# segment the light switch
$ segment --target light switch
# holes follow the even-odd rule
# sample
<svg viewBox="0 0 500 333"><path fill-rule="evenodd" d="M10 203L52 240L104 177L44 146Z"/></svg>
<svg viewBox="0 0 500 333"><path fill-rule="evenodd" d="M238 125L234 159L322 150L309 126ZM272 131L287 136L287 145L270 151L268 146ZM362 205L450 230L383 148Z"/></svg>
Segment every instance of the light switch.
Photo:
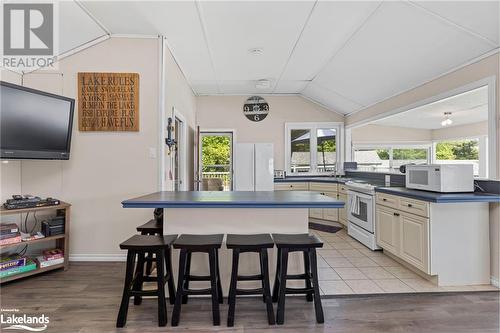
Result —
<svg viewBox="0 0 500 333"><path fill-rule="evenodd" d="M149 158L154 159L156 159L157 155L157 153L156 148L150 147L149 150Z"/></svg>
<svg viewBox="0 0 500 333"><path fill-rule="evenodd" d="M386 186L390 186L391 176L389 175L385 175L385 184Z"/></svg>

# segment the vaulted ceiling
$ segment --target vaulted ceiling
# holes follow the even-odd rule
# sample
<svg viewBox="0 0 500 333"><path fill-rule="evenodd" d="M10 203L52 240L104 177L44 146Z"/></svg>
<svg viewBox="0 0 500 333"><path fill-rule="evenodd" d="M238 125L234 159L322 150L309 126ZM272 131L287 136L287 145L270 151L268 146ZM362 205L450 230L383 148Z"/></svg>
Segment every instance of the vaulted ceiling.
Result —
<svg viewBox="0 0 500 333"><path fill-rule="evenodd" d="M497 49L500 44L499 1L268 1L79 1L80 5L104 28L112 34L161 35L166 37L173 53L194 91L200 95L237 94L299 94L340 113L349 114L424 83ZM258 88L258 80L268 80Z"/></svg>

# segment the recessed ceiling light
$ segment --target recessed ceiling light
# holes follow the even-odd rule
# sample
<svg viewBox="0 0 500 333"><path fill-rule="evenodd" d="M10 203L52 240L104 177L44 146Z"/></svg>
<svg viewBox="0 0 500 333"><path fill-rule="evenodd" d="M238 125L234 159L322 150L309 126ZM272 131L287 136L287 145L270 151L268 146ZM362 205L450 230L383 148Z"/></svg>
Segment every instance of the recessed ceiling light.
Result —
<svg viewBox="0 0 500 333"><path fill-rule="evenodd" d="M262 48L252 48L247 51L252 55L257 56L258 56L262 55L264 51Z"/></svg>
<svg viewBox="0 0 500 333"><path fill-rule="evenodd" d="M270 81L266 79L261 79L256 82L255 87L258 89L265 89L270 88Z"/></svg>

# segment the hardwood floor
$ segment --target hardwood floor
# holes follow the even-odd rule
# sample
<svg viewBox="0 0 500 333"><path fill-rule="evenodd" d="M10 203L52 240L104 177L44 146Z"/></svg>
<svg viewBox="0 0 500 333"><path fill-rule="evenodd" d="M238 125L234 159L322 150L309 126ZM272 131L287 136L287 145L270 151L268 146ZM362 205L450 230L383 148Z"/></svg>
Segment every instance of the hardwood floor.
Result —
<svg viewBox="0 0 500 333"><path fill-rule="evenodd" d="M16 308L27 314L44 314L51 319L46 332L79 332L83 333L106 332L169 332L173 331L196 332L288 332L292 333L307 332L499 332L499 291L464 293L376 295L372 296L353 295L324 298L325 325L315 324L313 303L306 303L304 297L288 297L286 303L285 326L268 326L265 307L260 298L238 298L236 305L235 326L230 329L225 326L227 315L227 303L221 306L221 327L211 326L211 302L207 299L193 299L183 307L179 327L174 328L170 326L172 306L168 305L168 327L157 327L156 300L145 299L141 306L130 305L126 327L122 329L115 329L115 321L120 303L125 263L72 263L68 272L57 271L3 285L0 289L2 309Z"/></svg>

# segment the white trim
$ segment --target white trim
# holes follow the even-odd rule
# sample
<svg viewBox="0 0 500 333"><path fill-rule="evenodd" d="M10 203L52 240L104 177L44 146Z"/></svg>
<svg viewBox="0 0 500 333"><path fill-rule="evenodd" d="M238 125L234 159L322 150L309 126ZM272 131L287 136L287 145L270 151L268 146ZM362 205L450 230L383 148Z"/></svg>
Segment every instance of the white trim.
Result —
<svg viewBox="0 0 500 333"><path fill-rule="evenodd" d="M164 37L160 35L159 40L159 77L158 118L158 166L158 188L160 191L165 190L166 178L166 160L165 156L166 152L165 143L165 137L166 135L165 130L166 126L165 107L166 81L166 73L164 45Z"/></svg>
<svg viewBox="0 0 500 333"><path fill-rule="evenodd" d="M490 279L491 285L496 286L494 287L500 288L500 286L499 279L493 276L491 276Z"/></svg>
<svg viewBox="0 0 500 333"><path fill-rule="evenodd" d="M93 15L80 1L81 0L74 0L75 3L92 19L108 36L112 34L111 33L109 29Z"/></svg>
<svg viewBox="0 0 500 333"><path fill-rule="evenodd" d="M180 179L181 183L179 187L179 191L187 191L187 172L188 174L187 165L187 148L188 144L187 135L187 122L184 116L176 107L172 107L172 117L174 125L176 117L182 124L182 130L179 134L179 140L181 141L179 155L180 165L179 169L181 170L180 175ZM171 165L174 166L175 160L174 154L171 154ZM174 179L176 178L175 172L173 173ZM176 185L172 182L173 188ZM175 132L180 129L175 128ZM175 171L175 166L171 168ZM174 188L171 189L174 190Z"/></svg>
<svg viewBox="0 0 500 333"><path fill-rule="evenodd" d="M487 175L489 179L498 179L497 174L498 167L497 163L497 159L499 158L497 150L498 140L500 139L497 135L497 128L499 120L497 117L496 112L499 101L496 100L496 85L499 84L496 80L496 76L490 76L488 82L488 148L488 154L489 158L488 165L488 171Z"/></svg>
<svg viewBox="0 0 500 333"><path fill-rule="evenodd" d="M167 38L165 37L164 36L164 40L168 50L170 53L174 61L179 69L185 80L191 90L194 96L199 96L193 88L191 83L188 79L178 58L172 48Z"/></svg>
<svg viewBox="0 0 500 333"><path fill-rule="evenodd" d="M345 115L348 117L359 112L362 112L378 104L400 95L407 93L413 90L423 86L431 82L439 79L449 74L471 65L491 56L497 53L500 53L500 48L496 48L489 51L460 65L453 68L430 79L424 82L407 89L399 92L392 95L370 104L360 109L347 114ZM352 124L348 126L351 126L357 124L356 122Z"/></svg>
<svg viewBox="0 0 500 333"><path fill-rule="evenodd" d="M344 114L331 108L331 107L324 105L324 104L314 100L300 93L297 95L311 102L312 103L317 105L323 108L340 116L345 120L346 114Z"/></svg>
<svg viewBox="0 0 500 333"><path fill-rule="evenodd" d="M317 154L313 153L317 151L316 130L324 128L334 128L337 130L336 141L336 152L337 158L336 167L337 173L341 173L344 160L344 122L285 122L284 134L285 140L285 170L290 175L325 175L325 172L321 173L317 172ZM290 129L309 129L311 134L310 149L310 171L302 173L290 173L291 165L290 157L291 146Z"/></svg>
<svg viewBox="0 0 500 333"><path fill-rule="evenodd" d="M109 36L116 38L120 38L139 39L155 39L160 37L163 35L154 34L156 35L150 34L117 34L113 33Z"/></svg>
<svg viewBox="0 0 500 333"><path fill-rule="evenodd" d="M125 262L126 260L127 255L125 254L75 254L69 256L69 261L72 262Z"/></svg>

